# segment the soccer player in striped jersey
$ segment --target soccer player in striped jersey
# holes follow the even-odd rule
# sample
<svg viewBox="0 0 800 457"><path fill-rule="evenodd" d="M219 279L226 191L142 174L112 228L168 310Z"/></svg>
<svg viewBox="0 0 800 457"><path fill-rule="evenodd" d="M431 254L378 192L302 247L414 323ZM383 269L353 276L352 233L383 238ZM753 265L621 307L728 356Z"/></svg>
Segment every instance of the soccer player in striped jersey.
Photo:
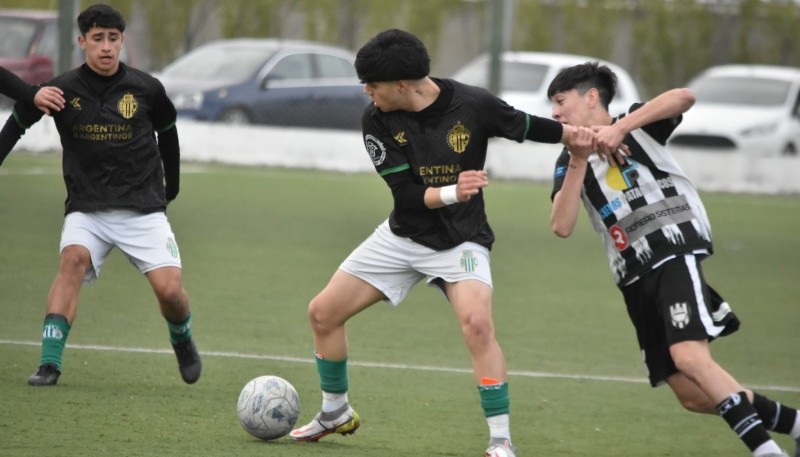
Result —
<svg viewBox="0 0 800 457"><path fill-rule="evenodd" d="M607 109L616 92L616 76L608 67L589 62L562 70L550 84L548 91L554 118L564 124L591 127L593 134L585 130L574 131L576 138L557 159L552 196L551 226L556 235L566 238L572 234L581 204L585 207L594 228L604 240L612 274L624 298L629 316L635 328L652 387L668 384L682 405L689 411L720 415L756 457L787 456L769 435L768 430L791 435L800 444L800 418L797 411L743 387L711 357L710 343L714 338L734 332L740 323L719 294L705 282L700 262L712 254L712 241L709 221L697 191L664 145L694 101L693 92L684 88L670 90L647 102L632 105L627 112L614 119ZM630 156L618 163L601 160L594 152L616 150L622 143L628 146Z"/></svg>

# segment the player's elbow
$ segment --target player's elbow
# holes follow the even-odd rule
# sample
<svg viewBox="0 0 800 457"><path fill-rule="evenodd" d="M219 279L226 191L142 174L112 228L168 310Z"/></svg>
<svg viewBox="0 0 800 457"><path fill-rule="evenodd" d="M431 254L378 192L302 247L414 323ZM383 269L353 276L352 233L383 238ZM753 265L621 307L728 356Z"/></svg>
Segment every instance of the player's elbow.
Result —
<svg viewBox="0 0 800 457"><path fill-rule="evenodd" d="M674 90L675 95L681 107L683 113L694 105L696 98L692 90L688 88L680 88Z"/></svg>
<svg viewBox="0 0 800 457"><path fill-rule="evenodd" d="M567 238L571 235L573 231L573 227L569 224L564 224L559 221L551 221L551 229L555 235L561 238Z"/></svg>

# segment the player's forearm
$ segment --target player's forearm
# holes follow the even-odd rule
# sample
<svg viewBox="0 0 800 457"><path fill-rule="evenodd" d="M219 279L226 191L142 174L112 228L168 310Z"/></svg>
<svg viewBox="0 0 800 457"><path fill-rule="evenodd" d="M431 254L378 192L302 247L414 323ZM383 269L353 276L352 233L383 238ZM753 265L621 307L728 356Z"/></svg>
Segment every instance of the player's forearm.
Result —
<svg viewBox="0 0 800 457"><path fill-rule="evenodd" d="M568 166L568 170L561 189L554 197L551 213L550 222L552 231L558 236L564 238L568 237L572 234L577 223L578 215L580 208L580 198L582 190L583 178L585 175L587 166L587 160L582 158L572 157Z"/></svg>
<svg viewBox="0 0 800 457"><path fill-rule="evenodd" d="M693 92L689 89L685 88L679 88L667 91L657 96L632 113L619 120L615 125L615 127L622 129L625 134L649 124L665 119L676 117L684 113L693 106L695 99Z"/></svg>
<svg viewBox="0 0 800 457"><path fill-rule="evenodd" d="M564 126L560 123L554 120L540 117L532 115L528 115L529 127L526 133L525 138L532 141L543 143L555 144L563 141L566 135Z"/></svg>
<svg viewBox="0 0 800 457"><path fill-rule="evenodd" d="M164 168L166 197L168 201L175 199L179 191L180 169L180 153L178 137L176 128L174 127L158 134L158 147L161 155Z"/></svg>

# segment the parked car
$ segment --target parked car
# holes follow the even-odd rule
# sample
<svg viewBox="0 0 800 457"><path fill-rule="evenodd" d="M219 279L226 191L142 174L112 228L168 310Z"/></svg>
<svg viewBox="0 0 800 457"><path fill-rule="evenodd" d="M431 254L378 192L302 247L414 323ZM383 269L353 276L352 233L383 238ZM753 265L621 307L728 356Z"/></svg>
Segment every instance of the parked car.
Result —
<svg viewBox="0 0 800 457"><path fill-rule="evenodd" d="M257 124L344 129L360 129L363 110L370 100L364 93L353 66L355 55L350 51L320 43L292 40L266 39L232 39L212 42L183 55L167 66L157 77L162 81L180 116L199 120L246 124Z"/></svg>
<svg viewBox="0 0 800 457"><path fill-rule="evenodd" d="M695 93L696 103L684 116L684 120L675 131L669 144L672 149L679 151L693 150L721 152L741 152L759 156L797 156L800 145L800 68L759 65L725 65L710 68L696 76L688 85Z"/></svg>
<svg viewBox="0 0 800 457"><path fill-rule="evenodd" d="M31 10L1 9L0 14L0 65L13 72L30 84L39 84L54 77L59 67L59 37L58 12L49 10ZM78 66L84 62L84 55L77 43L79 32L76 24L72 36L74 40L72 66ZM126 38L120 58L124 62L134 65L134 55L130 42Z"/></svg>
<svg viewBox="0 0 800 457"><path fill-rule="evenodd" d="M501 55L501 73L502 81L498 96L516 108L537 116L551 117L552 108L547 93L547 88L558 72L565 68L591 61L597 61L608 66L615 72L618 78L618 92L609 108L610 114L617 115L627 111L631 104L640 101L638 89L633 79L627 71L618 65L592 57L572 54L537 52L515 52L507 51ZM467 84L488 88L490 58L488 54L484 54L471 61L453 74L452 78Z"/></svg>

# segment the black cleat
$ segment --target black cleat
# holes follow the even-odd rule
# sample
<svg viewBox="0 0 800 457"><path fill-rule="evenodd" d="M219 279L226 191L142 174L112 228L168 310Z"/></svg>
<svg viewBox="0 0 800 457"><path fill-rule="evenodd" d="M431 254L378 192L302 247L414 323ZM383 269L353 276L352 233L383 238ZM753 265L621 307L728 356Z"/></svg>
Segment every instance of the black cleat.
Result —
<svg viewBox="0 0 800 457"><path fill-rule="evenodd" d="M37 371L28 378L28 384L32 386L51 386L56 385L58 379L61 373L55 364L47 363L40 366Z"/></svg>
<svg viewBox="0 0 800 457"><path fill-rule="evenodd" d="M199 353L198 353L192 338L191 338L172 345L177 358L182 379L188 384L193 384L199 379L202 369L202 365Z"/></svg>

